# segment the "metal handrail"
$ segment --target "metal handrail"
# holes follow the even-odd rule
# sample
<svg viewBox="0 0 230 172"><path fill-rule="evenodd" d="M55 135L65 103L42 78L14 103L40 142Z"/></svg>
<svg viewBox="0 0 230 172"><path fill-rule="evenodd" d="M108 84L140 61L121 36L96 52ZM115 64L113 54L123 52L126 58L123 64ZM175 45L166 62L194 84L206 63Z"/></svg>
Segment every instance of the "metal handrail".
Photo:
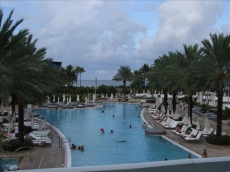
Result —
<svg viewBox="0 0 230 172"><path fill-rule="evenodd" d="M22 149L29 148L30 148L30 157L29 155L30 161L34 160L31 158L32 148L31 146L26 146L28 147L21 147L15 150L11 155L9 161L10 161L14 153Z"/></svg>

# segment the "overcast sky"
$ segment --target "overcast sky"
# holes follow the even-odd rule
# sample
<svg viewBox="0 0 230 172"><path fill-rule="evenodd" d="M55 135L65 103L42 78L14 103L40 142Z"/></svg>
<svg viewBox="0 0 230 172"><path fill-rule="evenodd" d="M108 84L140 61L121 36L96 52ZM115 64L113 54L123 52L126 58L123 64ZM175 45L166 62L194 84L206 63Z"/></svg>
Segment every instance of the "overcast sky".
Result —
<svg viewBox="0 0 230 172"><path fill-rule="evenodd" d="M0 0L0 7L3 9L4 17L8 16L9 12L14 9L13 20L15 21L24 17L24 22L20 25L19 29L28 28L34 37L38 39L37 47L47 47L47 58L52 58L56 61L61 61L63 67L70 64L74 66L80 66L84 68L86 72L82 74L82 80L88 80L97 78L99 80L111 80L121 66L128 66L133 70L137 70L145 63L151 65L158 57L171 51L183 51L183 44L192 45L196 43L200 43L204 38L209 38L209 33L219 33L230 34L230 1L226 0L178 0L161 1L151 0L143 1L126 0L122 1L116 0L95 1L85 0L83 1L77 0Z"/></svg>

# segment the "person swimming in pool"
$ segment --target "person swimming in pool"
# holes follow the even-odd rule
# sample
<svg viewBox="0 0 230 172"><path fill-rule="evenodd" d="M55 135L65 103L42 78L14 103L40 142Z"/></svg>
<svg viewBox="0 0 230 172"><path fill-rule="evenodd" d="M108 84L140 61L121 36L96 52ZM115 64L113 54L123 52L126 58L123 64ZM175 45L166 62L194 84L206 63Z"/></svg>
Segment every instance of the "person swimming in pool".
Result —
<svg viewBox="0 0 230 172"><path fill-rule="evenodd" d="M122 140L120 141L116 141L120 143L127 142L126 140Z"/></svg>

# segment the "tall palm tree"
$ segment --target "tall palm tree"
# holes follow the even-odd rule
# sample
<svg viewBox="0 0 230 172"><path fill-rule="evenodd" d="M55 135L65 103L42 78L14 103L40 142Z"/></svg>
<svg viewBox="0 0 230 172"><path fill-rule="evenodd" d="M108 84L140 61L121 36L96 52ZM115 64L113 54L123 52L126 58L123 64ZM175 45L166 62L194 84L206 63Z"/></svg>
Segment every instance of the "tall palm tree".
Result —
<svg viewBox="0 0 230 172"><path fill-rule="evenodd" d="M78 66L76 67L76 71L80 76L80 88L81 86L81 74L85 72L85 69L82 67Z"/></svg>
<svg viewBox="0 0 230 172"><path fill-rule="evenodd" d="M193 65L193 63L195 63L201 58L202 52L198 45L199 44L196 44L191 46L184 45L184 53L178 52L177 50L177 57L175 60L175 66L177 66L178 70L180 70L181 71L179 76L178 77L178 84L180 84L185 92L189 95L188 112L192 124L192 96L195 90L191 89L192 80L190 79L191 77L190 71Z"/></svg>
<svg viewBox="0 0 230 172"><path fill-rule="evenodd" d="M223 94L223 90L226 85L228 85L230 73L230 35L225 36L222 34L216 35L218 34L210 34L210 40L206 39L202 41L203 46L202 50L204 54L204 56L199 62L199 67L196 65L194 68L193 73L194 77L196 75L199 80L202 80L204 84L205 83L204 87L206 88L208 87L216 92L218 100L217 111L217 137L221 137L222 127L222 116Z"/></svg>
<svg viewBox="0 0 230 172"><path fill-rule="evenodd" d="M135 91L139 91L139 90L141 87L143 83L144 78L143 75L142 71L138 70L134 70L133 74L133 78L131 86L137 90Z"/></svg>
<svg viewBox="0 0 230 172"><path fill-rule="evenodd" d="M119 81L123 81L123 94L126 94L126 81L132 81L133 77L133 73L131 72L131 68L128 66L120 66L120 67L117 72L115 76L114 75L112 80Z"/></svg>
<svg viewBox="0 0 230 172"><path fill-rule="evenodd" d="M7 81L1 84L4 90L0 89L0 96L3 92L9 96L14 95L18 97L18 105L19 127L19 140L23 142L24 140L24 105L25 101L32 101L36 102L39 101L44 100L45 93L50 92L56 87L54 86L59 86L58 77L54 71L48 67L48 62L44 59L46 52L45 48L38 49L34 46L37 40L32 41L32 35L27 35L30 33L26 30L19 31L15 36L11 31L15 29L18 25L11 26L13 22L11 19L12 11L5 23L9 23L3 26L0 31L0 41L5 43L0 45L0 71L3 75L0 76L0 81Z"/></svg>

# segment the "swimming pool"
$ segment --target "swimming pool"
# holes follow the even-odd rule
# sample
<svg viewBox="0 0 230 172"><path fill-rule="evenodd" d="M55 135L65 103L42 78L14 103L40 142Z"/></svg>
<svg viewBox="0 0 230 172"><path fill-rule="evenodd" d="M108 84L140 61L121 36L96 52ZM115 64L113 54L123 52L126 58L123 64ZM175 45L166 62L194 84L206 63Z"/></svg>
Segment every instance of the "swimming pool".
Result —
<svg viewBox="0 0 230 172"><path fill-rule="evenodd" d="M4 172L4 170L8 171L9 168L14 165L18 165L19 158L1 158L0 161L1 170L3 170Z"/></svg>
<svg viewBox="0 0 230 172"><path fill-rule="evenodd" d="M158 137L147 136L142 128L143 121L139 116L142 109L137 106L139 105L132 104L110 103L105 103L102 108L80 109L62 109L58 110L46 109L37 109L32 112L38 112L41 116L45 117L48 122L55 123L57 128L68 138L71 138L71 143L78 145L76 146L84 145L85 149L84 152L77 150L71 150L72 162L72 166L84 166L103 165L122 164L129 163L148 162L164 160L166 157L168 160L177 159L186 159L190 153L186 151L162 138L160 141ZM101 133L100 128L104 128L105 132ZM193 159L197 157L192 154ZM110 133L112 129L114 133ZM101 112L103 108L104 113ZM127 141L125 142L118 142L120 141ZM131 124L132 128L129 128Z"/></svg>

